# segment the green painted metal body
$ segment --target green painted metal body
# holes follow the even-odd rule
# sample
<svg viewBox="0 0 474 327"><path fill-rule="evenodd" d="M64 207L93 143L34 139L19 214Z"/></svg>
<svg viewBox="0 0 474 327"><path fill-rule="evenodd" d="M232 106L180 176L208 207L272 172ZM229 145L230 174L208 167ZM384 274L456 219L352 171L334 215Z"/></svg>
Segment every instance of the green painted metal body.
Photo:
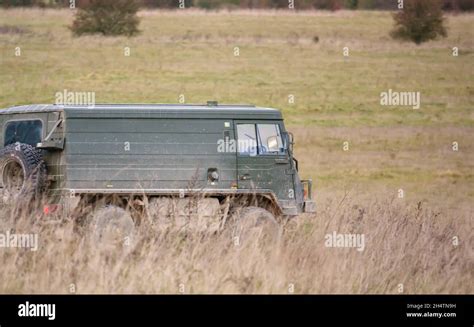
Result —
<svg viewBox="0 0 474 327"><path fill-rule="evenodd" d="M240 123L277 123L282 134L287 135L281 113L275 109L236 105L207 106L203 105L103 105L90 106L33 105L8 108L0 111L0 125L2 129L0 136L0 147L5 145L5 127L9 122L17 120L42 120L42 141L37 146L43 149L43 156L48 168L49 194L52 199L67 195L102 193L164 195L203 192L211 196L238 193L262 193L274 199L284 213L295 214L301 212L304 206L303 189L291 153L287 147L284 153L276 155L242 155L235 151L220 152L218 148L219 140L226 142L236 139L236 125ZM217 170L218 180L211 180L208 174Z"/></svg>

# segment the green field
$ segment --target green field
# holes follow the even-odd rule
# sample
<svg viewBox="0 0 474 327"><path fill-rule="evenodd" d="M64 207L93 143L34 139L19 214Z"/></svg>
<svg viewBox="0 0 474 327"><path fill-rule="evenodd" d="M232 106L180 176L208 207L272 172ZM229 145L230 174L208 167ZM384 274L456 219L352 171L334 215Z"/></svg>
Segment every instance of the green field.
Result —
<svg viewBox="0 0 474 327"><path fill-rule="evenodd" d="M456 193L448 192L455 202L462 199L470 202L474 197L474 146L472 142L474 127L474 15L464 14L446 17L449 37L419 46L392 40L388 35L393 23L389 12L340 11L335 13L320 12L312 13L258 12L142 11L141 35L135 38L94 36L74 38L68 28L73 18L71 10L29 10L0 10L0 48L1 54L0 107L33 103L53 103L57 91L95 91L97 103L177 103L182 95L187 103L202 103L210 99L225 103L248 103L279 108L297 137L296 151L301 163L303 176L315 179L318 188L335 187L381 187L409 189L411 194L433 195L433 191L453 187ZM380 93L388 90L421 92L421 108L380 106ZM459 152L451 151L452 142L459 142ZM452 56L452 47L459 47L459 56ZM349 142L349 151L341 151L344 141ZM343 57L343 47L348 47L349 57ZM21 56L15 56L16 46L21 48ZM130 56L123 55L126 47L130 48ZM294 103L289 103L289 96L294 96ZM234 55L237 46L240 55Z"/></svg>
<svg viewBox="0 0 474 327"><path fill-rule="evenodd" d="M472 204L474 200L474 14L447 15L448 38L419 45L391 40L389 33L393 24L390 12L349 11L296 13L269 11L206 12L202 11L141 11L141 35L134 38L93 36L73 38L69 29L74 13L68 10L0 10L0 107L34 103L54 103L56 91L93 91L98 103L177 103L183 94L186 103L203 103L211 99L224 103L249 103L281 109L296 140L295 148L302 178L313 177L318 211L315 216L303 216L284 225L282 243L268 253L255 248L232 248L226 234L216 237L158 235L144 223L140 227L140 241L131 254L118 251L103 254L90 242L74 231L74 222L66 216L52 222L31 218L31 213L17 218L14 208L4 207L0 211L0 231L12 228L40 233L43 252L0 251L0 293L70 293L70 285L75 284L78 293L178 293L178 285L185 285L187 293L287 293L288 285L295 285L296 293L399 293L399 285L404 284L405 293L473 293L472 232ZM324 247L325 234L332 231L364 233L369 241L363 254L350 249L338 250ZM380 93L388 90L421 92L421 108L380 106ZM452 47L459 48L459 56L452 56ZM343 47L348 47L349 57L343 57ZM458 142L459 151L453 151L452 142ZM21 48L21 56L15 56L16 47ZM126 47L130 48L130 56L123 55ZM460 241L455 247L452 242L454 237ZM294 96L294 103L289 103L289 96ZM397 197L401 188L404 198Z"/></svg>
<svg viewBox="0 0 474 327"><path fill-rule="evenodd" d="M67 27L72 23L71 11L2 10L0 17L3 26L16 26L24 29L25 33L4 33L0 35L2 60L0 106L37 102L52 102L57 90L95 91L98 102L177 102L180 94L184 94L186 102L193 103L214 99L229 103L250 103L281 108L290 122L310 126L377 126L412 125L435 126L450 124L472 126L474 40L473 15L448 16L449 38L419 46L391 40L388 34L393 24L389 12L341 12L333 14L252 14L243 12L206 14L199 12L142 12L141 36L134 38L72 37ZM422 97L422 110L382 109L379 104L379 94L388 89L421 91ZM460 55L453 58L451 47L460 48ZM21 57L14 57L14 50L18 46L22 49ZM289 94L296 96L294 106L288 103ZM130 57L124 56L124 46L131 49ZM349 48L349 57L343 57L343 47ZM234 47L239 47L240 55L234 57Z"/></svg>

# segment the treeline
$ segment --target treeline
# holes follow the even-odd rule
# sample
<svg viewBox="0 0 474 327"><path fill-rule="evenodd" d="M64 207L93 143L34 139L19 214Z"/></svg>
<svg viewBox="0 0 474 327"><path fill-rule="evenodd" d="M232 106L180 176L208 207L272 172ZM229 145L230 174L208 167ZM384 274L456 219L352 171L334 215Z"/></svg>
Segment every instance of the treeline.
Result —
<svg viewBox="0 0 474 327"><path fill-rule="evenodd" d="M321 9L328 10L351 9L364 9L393 10L397 9L398 0L138 0L142 7L171 9L180 7L180 2L186 8L192 7L206 9L295 9L300 10ZM26 6L49 7L70 7L72 3L76 7L80 7L94 0L0 0L0 6L7 7ZM442 0L444 10L461 11L470 11L474 10L474 0Z"/></svg>

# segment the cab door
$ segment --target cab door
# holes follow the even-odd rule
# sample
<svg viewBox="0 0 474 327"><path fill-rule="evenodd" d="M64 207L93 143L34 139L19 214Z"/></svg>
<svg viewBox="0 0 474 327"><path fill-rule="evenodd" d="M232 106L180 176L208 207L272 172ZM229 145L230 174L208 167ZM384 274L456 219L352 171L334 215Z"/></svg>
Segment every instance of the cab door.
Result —
<svg viewBox="0 0 474 327"><path fill-rule="evenodd" d="M293 181L294 177L289 155L282 135L283 127L280 121L249 121L242 120L234 122L235 133L237 141L237 170L238 188L251 190L266 189L273 191L279 200L290 200L294 198Z"/></svg>

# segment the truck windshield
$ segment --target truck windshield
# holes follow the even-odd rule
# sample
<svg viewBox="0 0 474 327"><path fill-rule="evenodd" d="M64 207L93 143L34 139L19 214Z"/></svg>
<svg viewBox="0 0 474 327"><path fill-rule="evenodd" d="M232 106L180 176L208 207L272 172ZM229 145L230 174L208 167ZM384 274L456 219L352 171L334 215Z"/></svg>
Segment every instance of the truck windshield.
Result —
<svg viewBox="0 0 474 327"><path fill-rule="evenodd" d="M237 126L238 148L239 154L253 155L257 155L257 142L255 124L238 124Z"/></svg>
<svg viewBox="0 0 474 327"><path fill-rule="evenodd" d="M257 124L258 138L258 150L259 154L284 154L284 149L282 140L278 124Z"/></svg>
<svg viewBox="0 0 474 327"><path fill-rule="evenodd" d="M278 124L237 124L238 150L239 154L246 155L280 155L285 153L285 150L282 139L279 126Z"/></svg>

